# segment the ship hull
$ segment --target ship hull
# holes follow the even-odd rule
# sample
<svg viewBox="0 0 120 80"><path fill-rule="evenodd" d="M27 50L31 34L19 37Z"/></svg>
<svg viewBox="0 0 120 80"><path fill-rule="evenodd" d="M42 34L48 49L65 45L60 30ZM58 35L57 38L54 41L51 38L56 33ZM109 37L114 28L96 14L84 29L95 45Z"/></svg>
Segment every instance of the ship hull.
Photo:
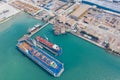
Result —
<svg viewBox="0 0 120 80"><path fill-rule="evenodd" d="M50 42L48 43L51 43L52 45L52 46L48 46L50 45L46 44L40 40L39 39L38 40L36 36L36 42L37 40L38 44L42 45L44 48L56 55L61 55L62 53L62 48L59 47L59 50L53 48L53 46L53 45L55 45ZM42 38L44 41L49 42L47 40L46 40ZM42 37L37 37L40 38Z"/></svg>
<svg viewBox="0 0 120 80"><path fill-rule="evenodd" d="M62 49L58 50L60 51L53 50L55 49L50 48L44 44L43 44L39 42L40 46L41 45L46 49L54 54L58 56L62 54Z"/></svg>

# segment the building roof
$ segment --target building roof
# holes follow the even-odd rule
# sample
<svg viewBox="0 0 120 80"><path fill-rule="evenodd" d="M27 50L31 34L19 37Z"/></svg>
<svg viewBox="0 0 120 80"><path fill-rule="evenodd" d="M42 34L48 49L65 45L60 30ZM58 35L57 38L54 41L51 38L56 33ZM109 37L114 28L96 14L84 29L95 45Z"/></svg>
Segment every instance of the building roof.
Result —
<svg viewBox="0 0 120 80"><path fill-rule="evenodd" d="M77 18L82 15L85 11L86 11L91 7L88 5L84 5L82 4L70 15L74 16L78 17Z"/></svg>

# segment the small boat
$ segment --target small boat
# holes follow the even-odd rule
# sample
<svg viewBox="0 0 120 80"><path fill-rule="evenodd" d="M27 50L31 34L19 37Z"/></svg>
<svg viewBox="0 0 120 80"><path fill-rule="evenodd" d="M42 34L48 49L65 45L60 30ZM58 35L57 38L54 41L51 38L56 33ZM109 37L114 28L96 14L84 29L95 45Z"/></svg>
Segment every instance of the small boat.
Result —
<svg viewBox="0 0 120 80"><path fill-rule="evenodd" d="M41 27L41 25L37 24L35 25L31 28L28 29L28 34L31 34L32 33Z"/></svg>

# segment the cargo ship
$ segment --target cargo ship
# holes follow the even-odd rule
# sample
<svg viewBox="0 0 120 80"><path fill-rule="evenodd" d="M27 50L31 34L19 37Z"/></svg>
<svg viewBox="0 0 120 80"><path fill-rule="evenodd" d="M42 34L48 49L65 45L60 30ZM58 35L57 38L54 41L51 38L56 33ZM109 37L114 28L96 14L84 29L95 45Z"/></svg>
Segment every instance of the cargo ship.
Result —
<svg viewBox="0 0 120 80"><path fill-rule="evenodd" d="M34 32L42 26L38 24L35 25L31 28L28 29L28 34L30 34Z"/></svg>
<svg viewBox="0 0 120 80"><path fill-rule="evenodd" d="M47 40L42 38L43 37L37 36L36 39L36 41L46 49L48 50L56 55L61 55L62 53L62 48L57 45L52 43Z"/></svg>
<svg viewBox="0 0 120 80"><path fill-rule="evenodd" d="M22 40L24 41L19 41L17 45L16 44L17 48L18 49L28 57L35 62L44 69L48 72L55 77L59 77L63 72L64 71L64 67L63 63L62 63L56 59L45 52L39 48L35 46L30 42L27 40Z"/></svg>

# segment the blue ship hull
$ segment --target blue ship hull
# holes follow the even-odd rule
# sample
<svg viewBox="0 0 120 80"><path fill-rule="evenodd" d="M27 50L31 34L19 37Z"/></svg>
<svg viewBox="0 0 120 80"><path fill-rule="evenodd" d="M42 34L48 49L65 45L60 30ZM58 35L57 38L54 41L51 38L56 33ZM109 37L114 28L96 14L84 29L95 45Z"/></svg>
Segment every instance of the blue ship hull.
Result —
<svg viewBox="0 0 120 80"><path fill-rule="evenodd" d="M17 47L22 52L28 57L32 60L37 63L38 65L41 66L42 68L45 69L46 71L49 72L51 75L53 75L54 77L59 77L62 73L64 71L63 63L62 63L45 52L44 51L34 46L31 45L32 48L43 54L42 54L51 60L54 61L57 64L58 67L57 69L56 68L53 68L47 65L48 65L37 57L36 56L32 55L32 52L28 51L28 53L20 48L19 46L22 42L18 42ZM24 42L24 41L23 41Z"/></svg>

